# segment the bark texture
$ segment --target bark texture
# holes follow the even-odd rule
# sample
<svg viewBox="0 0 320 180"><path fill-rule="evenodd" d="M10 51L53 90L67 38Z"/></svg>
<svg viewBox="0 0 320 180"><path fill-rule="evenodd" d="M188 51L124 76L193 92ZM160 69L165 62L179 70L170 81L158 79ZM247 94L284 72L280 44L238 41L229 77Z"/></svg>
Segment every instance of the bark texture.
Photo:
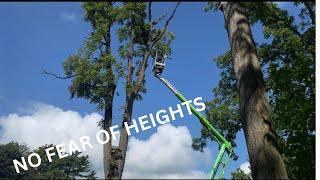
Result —
<svg viewBox="0 0 320 180"><path fill-rule="evenodd" d="M245 14L245 8L241 3L233 2L220 2L220 9L224 12L225 26L227 31L232 52L234 72L237 80L238 89L240 104L240 109L241 119L248 150L253 179L288 179L284 162L280 153L276 137L275 129L271 118L271 109L267 98L265 85L263 77L251 31L250 26Z"/></svg>
<svg viewBox="0 0 320 180"><path fill-rule="evenodd" d="M112 63L111 61L108 65L107 70L111 76L111 80L108 84L106 91L107 91L107 95L105 98L105 107L104 111L105 111L103 123L102 127L105 130L110 134L110 128L112 124L113 110L113 101L116 88L116 84L114 82L114 76L112 68ZM104 169L105 179L119 179L119 177L117 167L115 163L114 162L114 157L115 158L112 152L112 141L110 140L105 144L103 146L103 155ZM106 49L105 53L107 54L111 54L111 23L107 28L107 32L104 37Z"/></svg>

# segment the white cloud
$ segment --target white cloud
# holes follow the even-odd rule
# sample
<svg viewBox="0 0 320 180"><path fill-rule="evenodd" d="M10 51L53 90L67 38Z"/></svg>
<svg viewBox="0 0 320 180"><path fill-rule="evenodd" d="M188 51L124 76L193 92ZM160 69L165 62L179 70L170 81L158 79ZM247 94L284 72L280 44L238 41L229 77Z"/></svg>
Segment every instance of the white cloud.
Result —
<svg viewBox="0 0 320 180"><path fill-rule="evenodd" d="M246 162L242 164L241 163L240 168L244 173L249 174L250 174L251 170L250 167L250 163L248 162Z"/></svg>
<svg viewBox="0 0 320 180"><path fill-rule="evenodd" d="M93 149L88 149L83 153L89 155L92 163L97 172L101 174L102 170L102 146L95 141L96 132L100 130L97 126L97 122L102 118L98 113L94 113L82 116L77 112L69 110L65 111L57 107L50 105L38 103L31 108L27 107L25 111L30 115L25 115L21 116L16 113L11 114L5 117L0 117L0 124L1 128L0 137L0 143L6 143L13 141L24 142L33 149L46 144L58 144L62 143L67 144L71 139L79 143L79 137L84 136L90 136L91 142L94 147Z"/></svg>
<svg viewBox="0 0 320 180"><path fill-rule="evenodd" d="M145 141L134 138L131 138L128 150L124 178L207 178L209 174L195 170L200 166L210 166L210 155L207 150L203 153L196 152L191 148L192 138L188 128L184 126L177 127L167 124L168 125L159 126L156 133L152 134L149 139Z"/></svg>
<svg viewBox="0 0 320 180"><path fill-rule="evenodd" d="M0 143L7 143L11 141L25 142L33 149L45 144L58 144L63 143L67 144L71 140L78 142L79 137L87 135L91 137L91 142L94 148L84 151L90 158L98 177L103 178L103 169L102 146L95 141L95 136L99 129L96 123L103 117L97 113L88 114L83 116L77 112L69 110L66 111L54 106L45 104L37 104L32 108L27 108L28 115L21 115L14 113L0 118L0 124L1 128L0 135ZM192 140L191 135L187 127L174 127L169 124L158 127L157 132L152 135L149 139L144 141L133 137L129 141L124 177L129 178L207 178L209 175L199 170L199 167L206 166L210 167L212 158L207 150L203 153L193 151L191 147Z"/></svg>
<svg viewBox="0 0 320 180"><path fill-rule="evenodd" d="M62 19L68 22L76 23L77 21L77 15L75 13L71 12L62 12L60 15Z"/></svg>

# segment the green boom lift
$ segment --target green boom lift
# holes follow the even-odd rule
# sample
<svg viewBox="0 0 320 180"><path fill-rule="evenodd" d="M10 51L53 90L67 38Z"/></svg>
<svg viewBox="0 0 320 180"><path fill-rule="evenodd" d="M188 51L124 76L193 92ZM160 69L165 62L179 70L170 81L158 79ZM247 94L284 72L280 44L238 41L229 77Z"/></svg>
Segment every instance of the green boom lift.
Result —
<svg viewBox="0 0 320 180"><path fill-rule="evenodd" d="M215 140L218 142L219 146L219 152L214 162L213 167L210 173L209 179L214 179L216 175L219 168L220 166L221 168L220 172L217 178L222 179L223 177L225 168L233 152L233 149L230 142L224 138L224 136L216 129L214 127L202 114L197 111L196 111L195 107L190 104L190 108L192 112L200 121L212 134ZM162 77L160 77L164 68L166 55L162 55L160 52L156 51L156 56L154 61L153 72L156 78L157 78L171 90L178 99L182 102L186 102L187 100L169 81ZM226 152L226 157L225 155Z"/></svg>

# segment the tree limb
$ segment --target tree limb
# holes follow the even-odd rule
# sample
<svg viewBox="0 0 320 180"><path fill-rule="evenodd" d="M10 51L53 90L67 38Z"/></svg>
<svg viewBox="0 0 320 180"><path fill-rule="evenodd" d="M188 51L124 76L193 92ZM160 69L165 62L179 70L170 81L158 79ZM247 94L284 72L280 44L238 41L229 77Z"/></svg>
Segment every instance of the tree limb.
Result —
<svg viewBox="0 0 320 180"><path fill-rule="evenodd" d="M166 12L162 14L159 18L154 20L155 21L152 21L151 25L154 26L158 24L167 14L167 10Z"/></svg>
<svg viewBox="0 0 320 180"><path fill-rule="evenodd" d="M131 95L135 96L138 92L139 90L145 75L145 70L147 67L147 62L152 50L153 46L160 40L167 30L170 22L173 18L179 5L181 2L180 0L176 5L171 15L167 20L165 24L164 28L161 33L155 40L151 40L150 44L147 48L147 49L144 54L143 59L140 64L138 74L137 80L134 85L134 89L132 93L134 93Z"/></svg>
<svg viewBox="0 0 320 180"><path fill-rule="evenodd" d="M171 15L167 20L165 24L164 28L159 36L152 42L151 47L151 48L160 40L167 30L168 28L168 26L170 22L173 18L179 5L181 2L180 0L176 5Z"/></svg>
<svg viewBox="0 0 320 180"><path fill-rule="evenodd" d="M65 77L49 72L48 72L44 70L42 73L43 74L49 75L53 76L58 79L67 79L72 78L77 76L78 75L64 76Z"/></svg>
<svg viewBox="0 0 320 180"><path fill-rule="evenodd" d="M308 10L309 14L311 20L313 25L315 25L315 12L313 11L313 7L311 6L314 6L313 2L304 2L304 4Z"/></svg>
<svg viewBox="0 0 320 180"><path fill-rule="evenodd" d="M152 16L151 5L152 7L152 2L151 0L148 4L148 21L151 22Z"/></svg>
<svg viewBox="0 0 320 180"><path fill-rule="evenodd" d="M135 98L135 97L139 91L141 85L145 75L145 70L147 67L147 62L150 54L151 48L147 48L149 49L145 52L143 59L140 64L139 68L138 75L137 79L134 85L134 88L131 95Z"/></svg>

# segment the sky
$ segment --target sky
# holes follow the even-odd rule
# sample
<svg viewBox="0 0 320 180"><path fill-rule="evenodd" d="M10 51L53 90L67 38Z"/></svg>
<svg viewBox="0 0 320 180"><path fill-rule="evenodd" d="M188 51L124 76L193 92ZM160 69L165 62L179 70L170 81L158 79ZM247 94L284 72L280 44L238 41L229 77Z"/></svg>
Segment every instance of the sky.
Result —
<svg viewBox="0 0 320 180"><path fill-rule="evenodd" d="M76 139L84 135L94 136L98 130L97 123L102 117L101 112L97 111L95 106L83 99L70 99L68 88L71 80L59 80L41 73L45 70L63 75L62 64L66 57L75 53L82 45L84 40L90 32L90 26L82 20L83 14L80 3L56 3L52 2L40 3L23 3L0 3L0 21L2 25L0 32L0 81L1 85L0 90L0 143L6 143L13 140L20 142L25 142L32 148L51 143L66 143L71 139ZM169 27L170 31L175 33L176 37L172 45L172 57L167 63L163 75L167 79L189 100L199 96L205 101L209 101L213 98L212 89L218 84L220 71L214 63L213 58L226 52L229 48L227 33L224 27L224 20L221 12L204 12L205 2L186 2L182 3ZM143 177L192 178L206 178L210 172L213 161L218 151L216 143L209 143L204 153L193 151L191 147L192 137L196 137L200 134L201 124L194 116L187 116L162 126L138 133L130 138L124 177ZM153 76L150 67L146 70L147 93L143 96L143 100L134 104L133 118L158 111L180 103L170 91ZM225 175L230 178L230 173L239 167L246 170L248 166L248 156L244 137L241 131L236 140L238 147L234 150L239 156L238 161L231 161L227 167ZM114 124L120 124L124 102L124 81L121 80L117 90L120 95L116 97L114 109ZM86 152L90 157L99 177L103 177L102 164L102 148L97 143L95 148ZM154 5L154 17L160 16L167 9L172 10L175 4L170 2L159 2ZM252 27L254 39L258 42L264 42L261 25L257 24ZM281 8L288 9L290 13L296 13L296 9L286 1L278 4ZM113 35L112 44L112 51L116 52L119 45L117 38Z"/></svg>

